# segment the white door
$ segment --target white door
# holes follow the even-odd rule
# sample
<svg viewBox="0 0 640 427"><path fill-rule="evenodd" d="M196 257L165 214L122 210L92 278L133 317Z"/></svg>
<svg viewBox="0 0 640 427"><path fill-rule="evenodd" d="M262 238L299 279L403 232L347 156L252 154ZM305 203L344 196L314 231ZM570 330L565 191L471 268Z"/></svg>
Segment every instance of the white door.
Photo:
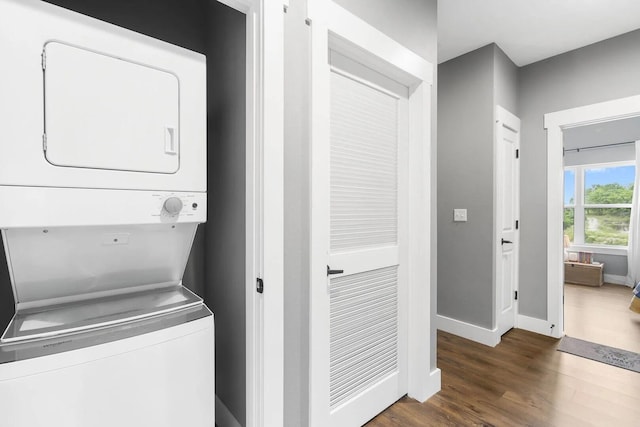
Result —
<svg viewBox="0 0 640 427"><path fill-rule="evenodd" d="M430 88L432 65L332 2L314 1L308 3L311 29L311 174L310 317L310 393L309 420L312 427L361 426L405 394L423 401L440 389L440 375L429 357L434 344L431 340L430 259Z"/></svg>
<svg viewBox="0 0 640 427"><path fill-rule="evenodd" d="M327 271L329 330L329 388L330 426L355 425L371 418L406 393L406 322L404 285L405 277L403 250L404 238L402 234L405 213L402 186L407 181L403 173L408 169L406 152L407 132L407 88L399 88L402 95L382 88L368 79L347 73L336 64L344 65L349 61L332 51L330 95L329 224L327 266L336 271Z"/></svg>
<svg viewBox="0 0 640 427"><path fill-rule="evenodd" d="M315 214L325 216L327 248L325 260L317 260L326 266L326 292L322 293L324 312L314 313L328 320L322 348L326 351L327 404L325 421L318 425L343 426L361 425L407 393L406 310L406 237L403 232L406 227L406 192L408 164L408 88L359 64L346 56L330 50L328 65L325 69L329 76L329 109L328 158L326 164L328 180L326 205L314 207Z"/></svg>
<svg viewBox="0 0 640 427"><path fill-rule="evenodd" d="M498 105L496 111L496 207L495 224L497 233L496 244L496 268L495 272L496 282L496 321L499 334L503 334L515 326L518 280L519 214L519 157L520 119Z"/></svg>

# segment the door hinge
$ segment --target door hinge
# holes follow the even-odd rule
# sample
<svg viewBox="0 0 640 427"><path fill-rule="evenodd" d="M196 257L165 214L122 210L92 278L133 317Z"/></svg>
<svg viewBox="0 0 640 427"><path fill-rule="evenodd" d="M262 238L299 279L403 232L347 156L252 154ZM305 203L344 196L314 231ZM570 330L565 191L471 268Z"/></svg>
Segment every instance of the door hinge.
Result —
<svg viewBox="0 0 640 427"><path fill-rule="evenodd" d="M47 51L43 50L41 56L41 62L43 72L45 69L46 71L46 52Z"/></svg>
<svg viewBox="0 0 640 427"><path fill-rule="evenodd" d="M519 220L516 220L515 223L515 229L518 230L519 228Z"/></svg>
<svg viewBox="0 0 640 427"><path fill-rule="evenodd" d="M515 294L514 297L515 300L518 300L518 291L515 291L514 294Z"/></svg>
<svg viewBox="0 0 640 427"><path fill-rule="evenodd" d="M264 292L264 284L263 279L259 278L257 278L256 281L256 291L261 294Z"/></svg>
<svg viewBox="0 0 640 427"><path fill-rule="evenodd" d="M515 158L518 159L519 159L519 149L516 149L515 152Z"/></svg>
<svg viewBox="0 0 640 427"><path fill-rule="evenodd" d="M43 151L47 152L47 136L45 132L42 137L43 147Z"/></svg>

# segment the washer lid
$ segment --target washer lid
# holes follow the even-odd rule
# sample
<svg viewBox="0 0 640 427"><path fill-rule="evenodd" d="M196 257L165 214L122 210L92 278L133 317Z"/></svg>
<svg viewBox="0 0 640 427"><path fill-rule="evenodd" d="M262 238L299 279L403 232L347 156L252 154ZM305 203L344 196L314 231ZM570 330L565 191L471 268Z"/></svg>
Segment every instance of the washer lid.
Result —
<svg viewBox="0 0 640 427"><path fill-rule="evenodd" d="M11 343L81 332L91 329L102 328L121 323L133 321L202 305L202 300L190 291L182 286L167 288L155 289L128 294L124 294L56 305L29 309L17 312L0 340L1 343Z"/></svg>
<svg viewBox="0 0 640 427"><path fill-rule="evenodd" d="M191 223L163 223L142 225L119 225L80 227L21 228L2 230L17 310L40 306L47 306L134 291L149 286L170 286L180 284L189 255L197 224Z"/></svg>

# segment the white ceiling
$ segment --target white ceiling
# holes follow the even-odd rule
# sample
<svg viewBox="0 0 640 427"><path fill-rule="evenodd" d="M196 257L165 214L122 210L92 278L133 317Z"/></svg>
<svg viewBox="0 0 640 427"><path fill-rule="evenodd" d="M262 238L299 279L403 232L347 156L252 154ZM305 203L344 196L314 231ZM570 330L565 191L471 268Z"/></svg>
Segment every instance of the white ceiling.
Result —
<svg viewBox="0 0 640 427"><path fill-rule="evenodd" d="M438 62L440 63L494 42L512 59L516 65L522 66L640 28L640 1L636 0L438 0Z"/></svg>

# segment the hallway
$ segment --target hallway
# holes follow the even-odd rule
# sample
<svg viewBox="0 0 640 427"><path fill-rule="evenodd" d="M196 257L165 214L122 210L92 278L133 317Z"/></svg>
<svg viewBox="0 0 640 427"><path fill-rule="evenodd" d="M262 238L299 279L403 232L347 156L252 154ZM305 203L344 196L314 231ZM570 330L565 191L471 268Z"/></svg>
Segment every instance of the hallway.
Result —
<svg viewBox="0 0 640 427"><path fill-rule="evenodd" d="M423 404L404 397L366 425L369 427L407 426L521 426L637 426L640 419L640 408L636 402L640 393L640 374L557 351L558 340L522 330L514 329L504 335L500 344L492 348L443 332L438 332L438 365L442 372L442 390Z"/></svg>

